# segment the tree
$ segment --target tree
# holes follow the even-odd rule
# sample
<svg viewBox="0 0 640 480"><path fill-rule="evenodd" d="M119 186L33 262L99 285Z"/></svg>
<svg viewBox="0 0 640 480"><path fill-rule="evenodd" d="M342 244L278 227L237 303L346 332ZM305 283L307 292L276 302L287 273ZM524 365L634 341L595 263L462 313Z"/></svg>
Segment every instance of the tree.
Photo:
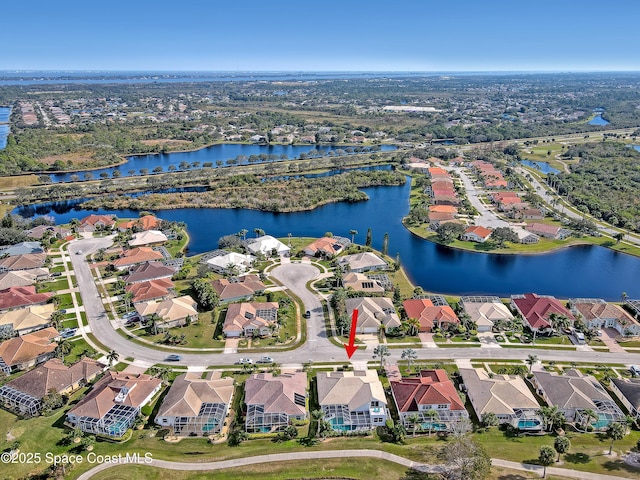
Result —
<svg viewBox="0 0 640 480"><path fill-rule="evenodd" d="M62 407L65 403L64 397L54 388L50 388L48 393L43 396L41 401L42 403L42 413L46 414L58 408Z"/></svg>
<svg viewBox="0 0 640 480"><path fill-rule="evenodd" d="M580 423L583 429L586 431L592 420L597 420L599 417L597 413L592 409L585 409L580 412L581 421Z"/></svg>
<svg viewBox="0 0 640 480"><path fill-rule="evenodd" d="M614 234L614 238L616 241L616 243L618 243L624 239L625 235L625 234L621 232L617 232L619 233Z"/></svg>
<svg viewBox="0 0 640 480"><path fill-rule="evenodd" d="M259 228L254 228L253 232L255 233L256 237L257 238L264 235L265 233L265 231L263 229Z"/></svg>
<svg viewBox="0 0 640 480"><path fill-rule="evenodd" d="M437 455L438 459L444 463L446 467L444 472L440 473L445 480L481 480L489 477L491 466L491 460L484 448L468 436L462 436L456 438L451 442L441 448Z"/></svg>
<svg viewBox="0 0 640 480"><path fill-rule="evenodd" d="M349 232L349 233L351 236L351 242L354 243L355 234L356 236L358 233L358 231L354 229L351 229Z"/></svg>
<svg viewBox="0 0 640 480"><path fill-rule="evenodd" d="M612 422L609 426L607 430L607 437L611 439L611 442L609 452L611 456L614 442L622 439L628 432L628 428L626 424L621 423L617 422Z"/></svg>
<svg viewBox="0 0 640 480"><path fill-rule="evenodd" d="M119 357L119 355L116 351L112 350L111 350L106 357L109 363L109 366L111 366L118 361Z"/></svg>
<svg viewBox="0 0 640 480"><path fill-rule="evenodd" d="M382 248L381 253L386 256L388 253L389 236L388 233L385 233L383 240Z"/></svg>
<svg viewBox="0 0 640 480"><path fill-rule="evenodd" d="M371 246L372 242L372 232L371 228L368 228L366 236L365 246Z"/></svg>
<svg viewBox="0 0 640 480"><path fill-rule="evenodd" d="M380 362L380 370L382 370L385 359L385 357L387 357L391 355L388 346L384 345L379 345L377 346L376 346L373 352L373 358L375 359L379 358Z"/></svg>
<svg viewBox="0 0 640 480"><path fill-rule="evenodd" d="M481 422L484 427L489 427L496 426L499 424L499 420L496 414L492 412L486 412L482 414L481 418Z"/></svg>
<svg viewBox="0 0 640 480"><path fill-rule="evenodd" d="M161 379L166 384L171 374L171 369L168 367L152 367L150 370L151 375L154 377Z"/></svg>
<svg viewBox="0 0 640 480"><path fill-rule="evenodd" d="M560 461L561 454L566 453L570 448L571 444L569 439L565 436L557 436L554 441L554 448L558 454L556 461Z"/></svg>
<svg viewBox="0 0 640 480"><path fill-rule="evenodd" d="M529 367L529 372L533 371L532 370L533 365L537 363L538 359L539 358L535 355L530 354L525 361L526 363Z"/></svg>
<svg viewBox="0 0 640 480"><path fill-rule="evenodd" d="M437 227L436 232L438 241L444 244L449 244L461 236L465 229L464 225L450 222L442 223Z"/></svg>
<svg viewBox="0 0 640 480"><path fill-rule="evenodd" d="M415 349L411 348L408 348L403 350L401 355L401 359L406 359L407 361L408 369L410 372L413 361L417 359L417 353Z"/></svg>
<svg viewBox="0 0 640 480"><path fill-rule="evenodd" d="M412 429L412 436L415 436L417 430L419 425L418 423L420 419L419 415L415 413L411 414L406 417L406 421L411 425Z"/></svg>
<svg viewBox="0 0 640 480"><path fill-rule="evenodd" d="M57 330L61 329L59 328L64 317L64 314L59 310L55 310L51 315L49 321L50 325L56 329Z"/></svg>
<svg viewBox="0 0 640 480"><path fill-rule="evenodd" d="M197 298L196 299L201 308L205 310L211 310L219 304L219 297L212 285L207 279L199 278L192 281L192 287L195 292Z"/></svg>
<svg viewBox="0 0 640 480"><path fill-rule="evenodd" d="M60 358L63 363L64 361L64 356L71 352L71 346L69 342L67 340L63 340L58 343L58 344L55 351L56 351L56 355Z"/></svg>
<svg viewBox="0 0 640 480"><path fill-rule="evenodd" d="M430 408L425 413L426 418L427 416L429 428L428 431L429 431L429 435L430 437L433 429L434 423L438 418L439 420L439 414L437 410Z"/></svg>
<svg viewBox="0 0 640 480"><path fill-rule="evenodd" d="M543 472L543 478L546 478L546 468L554 462L555 453L553 448L547 445L540 447L539 455L538 460L539 464L544 467Z"/></svg>
<svg viewBox="0 0 640 480"><path fill-rule="evenodd" d="M549 407L543 406L536 412L542 420L546 430L551 431L557 426L561 426L565 422L565 418L563 412L559 410L558 406L554 406Z"/></svg>
<svg viewBox="0 0 640 480"><path fill-rule="evenodd" d="M243 238L243 241L246 241L246 235L248 232L248 230L246 229L241 229L237 234Z"/></svg>
<svg viewBox="0 0 640 480"><path fill-rule="evenodd" d="M513 243L519 243L519 237L511 228L507 227L498 227L493 230L490 237L492 242L498 247L502 247L506 241Z"/></svg>

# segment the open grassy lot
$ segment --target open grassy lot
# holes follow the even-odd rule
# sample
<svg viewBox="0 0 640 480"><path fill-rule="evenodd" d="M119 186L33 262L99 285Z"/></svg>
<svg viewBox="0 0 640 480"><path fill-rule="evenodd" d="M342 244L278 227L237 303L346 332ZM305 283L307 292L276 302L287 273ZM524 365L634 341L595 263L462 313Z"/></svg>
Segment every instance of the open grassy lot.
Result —
<svg viewBox="0 0 640 480"><path fill-rule="evenodd" d="M7 188L24 187L39 184L38 177L35 175L20 175L18 176L10 176L0 177L0 188Z"/></svg>

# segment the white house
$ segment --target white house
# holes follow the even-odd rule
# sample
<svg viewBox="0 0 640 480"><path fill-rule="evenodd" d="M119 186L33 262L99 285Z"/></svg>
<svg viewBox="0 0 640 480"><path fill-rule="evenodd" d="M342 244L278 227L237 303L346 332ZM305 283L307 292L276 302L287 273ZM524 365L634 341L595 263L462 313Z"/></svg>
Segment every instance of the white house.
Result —
<svg viewBox="0 0 640 480"><path fill-rule="evenodd" d="M250 269L256 258L252 255L246 255L234 252L229 252L229 253L211 258L206 262L212 270L218 273L227 273L236 268L236 274L246 273L245 272Z"/></svg>
<svg viewBox="0 0 640 480"><path fill-rule="evenodd" d="M290 252L290 248L286 245L270 235L265 235L252 240L246 247L254 254L260 253L266 256L270 256L275 253L276 255L283 256L289 256Z"/></svg>

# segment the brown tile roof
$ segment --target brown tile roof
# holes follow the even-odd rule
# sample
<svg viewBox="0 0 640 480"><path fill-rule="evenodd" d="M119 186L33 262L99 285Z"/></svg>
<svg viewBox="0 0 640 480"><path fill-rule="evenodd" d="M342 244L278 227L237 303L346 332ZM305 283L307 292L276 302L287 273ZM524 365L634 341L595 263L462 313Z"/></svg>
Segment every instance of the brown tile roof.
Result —
<svg viewBox="0 0 640 480"><path fill-rule="evenodd" d="M252 274L230 279L220 279L212 282L212 286L217 293L221 301L225 301L229 299L244 297L249 297L258 292L264 291L265 286L257 275Z"/></svg>
<svg viewBox="0 0 640 480"><path fill-rule="evenodd" d="M561 227L556 226L552 225L537 223L527 224L526 229L534 233L538 233L550 235L556 235L560 231Z"/></svg>
<svg viewBox="0 0 640 480"><path fill-rule="evenodd" d="M12 287L28 286L34 284L39 277L45 277L49 275L49 270L45 268L36 268L28 270L20 270L10 271L0 274L0 290L3 290Z"/></svg>
<svg viewBox="0 0 640 480"><path fill-rule="evenodd" d="M163 322L172 322L185 319L188 317L197 317L198 313L196 309L197 303L189 295L169 299L159 302L143 302L136 304L136 309L140 315L144 317L155 313L159 315Z"/></svg>
<svg viewBox="0 0 640 480"><path fill-rule="evenodd" d="M152 215L147 215L137 219L121 223L118 228L122 230L129 229L136 227L144 231L158 228L161 222L158 218Z"/></svg>
<svg viewBox="0 0 640 480"><path fill-rule="evenodd" d="M441 221L454 220L455 218L454 214L445 212L429 212L428 217L430 222L436 222Z"/></svg>
<svg viewBox="0 0 640 480"><path fill-rule="evenodd" d="M585 320L604 319L626 320L629 324L636 324L638 323L633 316L629 314L621 307L617 305L604 302L594 301L585 301L581 302L573 302L574 307L578 310Z"/></svg>
<svg viewBox="0 0 640 480"><path fill-rule="evenodd" d="M126 285L125 291L133 294L132 302L134 303L161 298L163 298L169 295L174 287L173 282L169 279L163 278L161 279L147 281Z"/></svg>
<svg viewBox="0 0 640 480"><path fill-rule="evenodd" d="M274 323L272 320L259 316L260 311L268 311L276 314L280 305L276 302L244 302L229 305L225 319L223 329L224 334L232 332L240 332L249 327L256 329L262 328Z"/></svg>
<svg viewBox="0 0 640 480"><path fill-rule="evenodd" d="M336 255L343 250L344 246L331 237L321 237L305 247L304 249L305 253L310 254L316 254L317 252L321 252L327 255L332 256Z"/></svg>
<svg viewBox="0 0 640 480"><path fill-rule="evenodd" d="M190 373L182 374L177 377L166 395L156 417L184 416L189 417L197 417L203 403L208 403L229 405L234 391L234 379L230 377L220 378L219 372L209 372L206 378L201 378L200 374Z"/></svg>
<svg viewBox="0 0 640 480"><path fill-rule="evenodd" d="M458 208L454 206L442 205L430 205L429 208L429 212L432 213L448 213L454 215L458 213Z"/></svg>
<svg viewBox="0 0 640 480"><path fill-rule="evenodd" d="M307 376L305 372L296 372L275 376L271 373L265 373L253 374L246 380L245 387L245 403L248 405L264 405L264 413L283 413L289 415L306 415L306 409L305 405L300 405L295 402L295 393L306 398Z"/></svg>
<svg viewBox="0 0 640 480"><path fill-rule="evenodd" d="M146 374L133 374L122 372L108 371L105 376L96 383L91 391L72 408L68 413L78 417L101 418L116 404L126 405L136 408L140 408L148 397L161 386L161 380ZM116 398L121 391L123 387L128 388L129 392L123 400L116 402Z"/></svg>
<svg viewBox="0 0 640 480"><path fill-rule="evenodd" d="M13 287L0 291L0 310L5 310L25 306L45 303L53 296L53 292L36 293L35 286L25 286L23 287Z"/></svg>
<svg viewBox="0 0 640 480"><path fill-rule="evenodd" d="M420 324L420 330L430 332L436 323L440 324L447 323L459 324L460 320L450 306L434 306L430 299L410 299L404 301L403 305L408 318L415 318L419 320Z"/></svg>
<svg viewBox="0 0 640 480"><path fill-rule="evenodd" d="M6 365L11 366L20 364L35 359L41 355L53 352L58 344L52 341L60 336L55 328L51 327L17 337L15 337L0 343L0 356Z"/></svg>
<svg viewBox="0 0 640 480"><path fill-rule="evenodd" d="M41 398L52 389L59 393L69 389L82 380L86 380L91 378L104 370L106 366L101 364L94 360L86 358L82 359L68 367L58 358L52 359L30 371L14 379L7 383L9 387L37 398Z"/></svg>
<svg viewBox="0 0 640 480"><path fill-rule="evenodd" d="M21 270L27 270L37 268L41 268L44 264L46 257L46 253L37 253L33 254L28 254L12 256L0 259L0 270L6 270L10 271Z"/></svg>
<svg viewBox="0 0 640 480"><path fill-rule="evenodd" d="M148 262L156 260L160 260L164 258L162 254L158 251L154 250L150 247L137 247L125 251L122 256L114 261L113 264L117 267L127 266L145 262Z"/></svg>
<svg viewBox="0 0 640 480"><path fill-rule="evenodd" d="M420 372L420 377L415 377L403 378L398 381L391 381L390 384L397 407L400 412L417 412L419 409L419 405L435 405L446 404L450 405L450 410L465 410L465 407L457 393L456 388L448 377L445 370L440 369L436 370L426 370Z"/></svg>
<svg viewBox="0 0 640 480"><path fill-rule="evenodd" d="M176 273L174 269L168 267L157 261L152 261L133 266L130 270L128 275L122 277L126 283L134 283L163 278L170 278Z"/></svg>
<svg viewBox="0 0 640 480"><path fill-rule="evenodd" d="M80 225L82 226L89 225L94 226L99 223L109 226L115 225L115 222L111 216L92 214L80 220Z"/></svg>

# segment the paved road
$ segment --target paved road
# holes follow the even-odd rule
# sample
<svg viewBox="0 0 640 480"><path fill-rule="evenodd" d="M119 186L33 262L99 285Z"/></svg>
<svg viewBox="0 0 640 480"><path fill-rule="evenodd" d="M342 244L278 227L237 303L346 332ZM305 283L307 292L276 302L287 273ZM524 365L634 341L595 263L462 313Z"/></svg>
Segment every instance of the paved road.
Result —
<svg viewBox="0 0 640 480"><path fill-rule="evenodd" d="M495 213L487 208L487 206L479 199L479 195L485 194L485 189L478 189L473 183L465 170L458 168L451 169L459 174L464 186L468 198L473 207L475 207L479 215L476 216L475 221L476 224L489 228L510 227L509 223L497 217Z"/></svg>

